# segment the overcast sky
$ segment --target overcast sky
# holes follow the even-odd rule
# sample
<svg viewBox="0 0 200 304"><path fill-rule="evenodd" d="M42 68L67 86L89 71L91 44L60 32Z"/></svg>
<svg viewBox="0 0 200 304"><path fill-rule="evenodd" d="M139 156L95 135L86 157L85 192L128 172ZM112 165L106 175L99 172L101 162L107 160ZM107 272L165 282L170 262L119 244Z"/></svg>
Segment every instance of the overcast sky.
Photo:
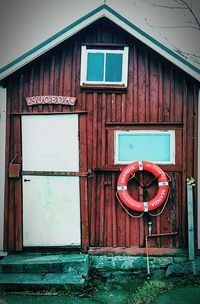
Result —
<svg viewBox="0 0 200 304"><path fill-rule="evenodd" d="M4 66L50 37L70 24L105 2L102 0L10 0L0 0L0 67ZM190 53L196 56L200 56L200 29L197 29L197 23L189 10L183 9L178 9L177 6L181 7L180 0L107 0L106 3L116 11L140 28L162 43L173 49L182 50L186 53ZM191 5L193 10L200 21L200 0L185 0ZM198 57L199 63L195 63L200 66L200 61Z"/></svg>

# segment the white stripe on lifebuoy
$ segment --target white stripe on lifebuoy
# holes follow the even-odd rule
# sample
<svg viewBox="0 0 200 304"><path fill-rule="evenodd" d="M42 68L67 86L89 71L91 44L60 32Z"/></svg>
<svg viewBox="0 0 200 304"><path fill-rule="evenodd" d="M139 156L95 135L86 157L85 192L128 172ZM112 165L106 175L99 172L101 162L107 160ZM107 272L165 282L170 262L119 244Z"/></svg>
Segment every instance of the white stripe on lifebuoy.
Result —
<svg viewBox="0 0 200 304"><path fill-rule="evenodd" d="M118 191L123 190L127 190L127 186L120 186L116 188L118 189L116 190L120 190Z"/></svg>
<svg viewBox="0 0 200 304"><path fill-rule="evenodd" d="M158 185L161 186L167 186L168 184L168 182L159 182Z"/></svg>
<svg viewBox="0 0 200 304"><path fill-rule="evenodd" d="M147 202L143 202L144 208L144 212L148 212L148 203Z"/></svg>
<svg viewBox="0 0 200 304"><path fill-rule="evenodd" d="M143 166L142 161L138 161L139 169L139 171L142 171L143 170Z"/></svg>

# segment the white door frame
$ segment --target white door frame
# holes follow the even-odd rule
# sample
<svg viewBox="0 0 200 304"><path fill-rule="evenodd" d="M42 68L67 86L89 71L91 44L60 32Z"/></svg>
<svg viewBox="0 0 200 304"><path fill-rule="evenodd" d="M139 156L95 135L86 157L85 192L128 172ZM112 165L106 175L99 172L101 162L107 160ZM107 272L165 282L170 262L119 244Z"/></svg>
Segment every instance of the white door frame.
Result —
<svg viewBox="0 0 200 304"><path fill-rule="evenodd" d="M22 115L22 172L23 194L23 237L24 241L23 245L27 247L48 246L81 246L81 226L80 203L80 183L79 178L76 174L79 169L79 119L78 114L64 114L62 115L58 114L50 115ZM70 176L65 176L66 172L70 172Z"/></svg>

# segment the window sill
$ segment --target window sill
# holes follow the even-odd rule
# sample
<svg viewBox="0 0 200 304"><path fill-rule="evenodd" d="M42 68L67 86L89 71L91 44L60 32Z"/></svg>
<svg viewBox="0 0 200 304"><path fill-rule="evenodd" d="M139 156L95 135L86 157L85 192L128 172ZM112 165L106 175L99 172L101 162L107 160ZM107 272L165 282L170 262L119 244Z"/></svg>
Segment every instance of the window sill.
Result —
<svg viewBox="0 0 200 304"><path fill-rule="evenodd" d="M95 91L93 90L98 91L127 91L127 87L126 87L123 85L112 85L108 84L110 85L102 84L104 85L88 84L84 84L80 86L82 90L91 91Z"/></svg>

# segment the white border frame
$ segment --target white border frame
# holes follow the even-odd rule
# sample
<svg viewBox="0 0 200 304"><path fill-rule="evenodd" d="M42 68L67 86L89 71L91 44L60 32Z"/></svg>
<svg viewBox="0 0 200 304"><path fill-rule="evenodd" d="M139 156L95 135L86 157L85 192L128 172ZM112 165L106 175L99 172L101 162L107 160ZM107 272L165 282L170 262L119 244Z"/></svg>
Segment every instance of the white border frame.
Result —
<svg viewBox="0 0 200 304"><path fill-rule="evenodd" d="M128 73L128 61L129 47L126 46L121 49L112 49L112 47L108 48L110 49L104 48L95 48L95 49L88 47L84 45L81 50L81 70L80 85L89 84L96 85L94 84L100 85L98 84L107 85L122 85L126 87L127 87ZM88 53L98 53L96 52L105 54L110 53L122 54L122 80L119 82L110 82L103 80L105 81L88 81L86 80L87 72L87 63ZM105 58L104 60L104 79L105 77Z"/></svg>
<svg viewBox="0 0 200 304"><path fill-rule="evenodd" d="M4 239L4 209L5 189L5 156L6 136L6 95L7 97L6 89L2 87L0 87L0 152L1 150L0 157L0 257L5 255L4 251L3 253L4 245L3 241Z"/></svg>
<svg viewBox="0 0 200 304"><path fill-rule="evenodd" d="M118 151L119 153L118 147L119 139L119 135L124 134L148 134L169 134L170 136L170 161L163 161L155 160L157 161L152 161L152 163L169 165L175 165L175 130L127 130L129 131L123 130L115 130L114 133L114 164L129 164L135 161L138 161L138 159L134 159L131 161L120 161L118 158Z"/></svg>

